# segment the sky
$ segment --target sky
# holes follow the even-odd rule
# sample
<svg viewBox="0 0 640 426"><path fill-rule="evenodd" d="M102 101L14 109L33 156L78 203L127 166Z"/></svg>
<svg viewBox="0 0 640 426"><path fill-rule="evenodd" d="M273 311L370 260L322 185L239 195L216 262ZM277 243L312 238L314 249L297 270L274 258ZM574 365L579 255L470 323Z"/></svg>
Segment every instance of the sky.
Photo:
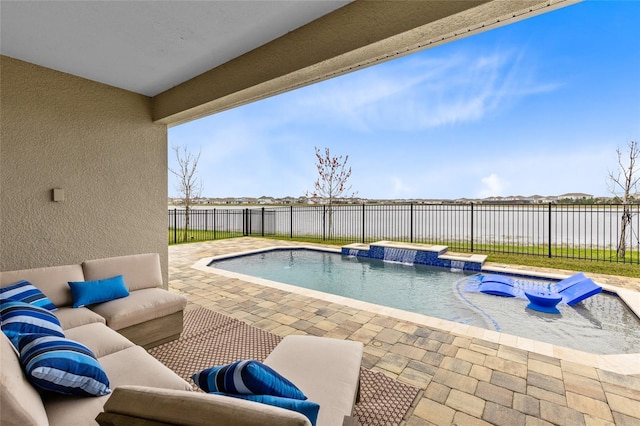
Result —
<svg viewBox="0 0 640 426"><path fill-rule="evenodd" d="M607 176L618 169L616 149L626 150L629 140L640 141L640 0L610 1L586 1L270 98L169 128L169 168L177 168L174 147L186 147L191 153L201 153L198 169L205 197L298 197L312 191L317 177L315 148L329 148L332 156L347 156L352 172L349 182L358 197L373 199L449 199L500 196L558 195L577 192L609 197ZM177 197L176 178L169 172L168 195Z"/></svg>

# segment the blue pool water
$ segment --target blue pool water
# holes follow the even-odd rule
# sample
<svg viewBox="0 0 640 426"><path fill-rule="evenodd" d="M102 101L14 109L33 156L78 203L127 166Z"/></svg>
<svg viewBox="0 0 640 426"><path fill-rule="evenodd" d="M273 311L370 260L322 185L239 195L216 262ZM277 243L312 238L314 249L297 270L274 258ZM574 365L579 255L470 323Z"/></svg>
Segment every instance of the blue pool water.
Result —
<svg viewBox="0 0 640 426"><path fill-rule="evenodd" d="M507 298L466 291L464 287L478 278L478 274L422 265L414 265L363 258L312 250L295 249L291 250L275 250L213 262L209 266L216 268L342 296L524 337L598 354L640 353L640 321L617 296L601 293L574 306L558 305L561 315L546 314L527 309L527 301L516 298ZM550 281L518 280L529 287L538 285L546 287Z"/></svg>

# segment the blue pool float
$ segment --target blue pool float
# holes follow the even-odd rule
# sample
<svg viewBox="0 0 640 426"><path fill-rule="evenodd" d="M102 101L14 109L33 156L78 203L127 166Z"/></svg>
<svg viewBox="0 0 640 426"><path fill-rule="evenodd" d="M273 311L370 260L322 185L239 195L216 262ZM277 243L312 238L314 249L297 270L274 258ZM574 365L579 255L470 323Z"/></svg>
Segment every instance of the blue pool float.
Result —
<svg viewBox="0 0 640 426"><path fill-rule="evenodd" d="M480 275L478 284L473 286L469 291L478 291L487 294L505 297L518 297L522 298L527 297L531 303L530 308L544 312L555 313L561 313L554 307L559 303L564 303L571 306L576 304L602 291L602 288L581 272L575 274L556 283L548 285L546 288L539 286L532 288L523 288L522 285L515 285L513 278L503 275L496 274Z"/></svg>
<svg viewBox="0 0 640 426"><path fill-rule="evenodd" d="M550 313L561 313L555 307L561 301L571 306L576 304L587 298L599 293L602 291L602 287L596 284L582 273L577 273L549 287L547 291L539 291L533 290L524 292L531 303L527 307L535 310Z"/></svg>
<svg viewBox="0 0 640 426"><path fill-rule="evenodd" d="M514 292L513 279L504 275L490 274L482 277L477 291L488 294L505 297L516 297Z"/></svg>
<svg viewBox="0 0 640 426"><path fill-rule="evenodd" d="M562 296L563 302L569 305L574 305L585 299L601 292L602 288L582 273L578 273L561 281L552 286L551 285L551 290Z"/></svg>
<svg viewBox="0 0 640 426"><path fill-rule="evenodd" d="M541 312L558 314L561 312L555 307L563 298L560 294L553 291L541 291L531 290L529 291L525 291L525 296L529 299L530 303L527 308Z"/></svg>

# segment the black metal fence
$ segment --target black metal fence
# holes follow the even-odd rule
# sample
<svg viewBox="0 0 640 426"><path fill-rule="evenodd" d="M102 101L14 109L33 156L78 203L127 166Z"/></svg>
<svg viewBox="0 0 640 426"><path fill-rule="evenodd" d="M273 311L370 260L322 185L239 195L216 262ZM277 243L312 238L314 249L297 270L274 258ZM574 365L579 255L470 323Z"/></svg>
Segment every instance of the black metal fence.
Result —
<svg viewBox="0 0 640 426"><path fill-rule="evenodd" d="M189 230L185 231L185 209L170 209L168 214L169 232L169 243L210 240L240 236L261 236L318 241L334 241L347 243L387 240L447 245L451 251L507 253L610 261L640 264L640 205L627 206L627 215L623 205L549 204L388 204L289 206L279 207L191 209L189 217ZM619 256L619 246L624 242L625 256Z"/></svg>

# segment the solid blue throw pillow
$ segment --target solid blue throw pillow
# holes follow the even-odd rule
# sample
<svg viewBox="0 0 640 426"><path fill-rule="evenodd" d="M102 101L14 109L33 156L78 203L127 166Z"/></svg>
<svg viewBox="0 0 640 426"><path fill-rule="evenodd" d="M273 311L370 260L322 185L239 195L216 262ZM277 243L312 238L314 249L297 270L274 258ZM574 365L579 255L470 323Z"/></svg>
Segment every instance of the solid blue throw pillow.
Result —
<svg viewBox="0 0 640 426"><path fill-rule="evenodd" d="M316 425L318 415L320 407L319 404L311 401L280 397L271 395L246 395L215 392L213 392L216 394L243 399L279 407L298 412L306 416L310 421L313 426Z"/></svg>
<svg viewBox="0 0 640 426"><path fill-rule="evenodd" d="M44 308L54 312L57 308L53 302L44 295L41 290L32 285L31 283L25 280L22 280L18 282L5 287L0 288L0 300L2 301L9 300L20 301Z"/></svg>
<svg viewBox="0 0 640 426"><path fill-rule="evenodd" d="M19 340L20 361L25 374L33 385L43 390L69 395L88 396L99 396L106 395L111 392L106 374L90 349L80 343L64 338L40 334L27 334L21 336Z"/></svg>
<svg viewBox="0 0 640 426"><path fill-rule="evenodd" d="M18 349L18 341L21 335L31 333L46 334L61 337L65 337L59 321L49 310L28 303L17 301L8 300L0 302L0 326L2 330L9 339L16 349Z"/></svg>
<svg viewBox="0 0 640 426"><path fill-rule="evenodd" d="M73 307L77 308L92 304L104 302L129 296L129 292L126 286L122 274L114 277L102 280L75 282L67 282L71 289L73 300Z"/></svg>
<svg viewBox="0 0 640 426"><path fill-rule="evenodd" d="M269 395L302 400L308 399L296 386L271 368L255 360L241 360L230 364L206 369L191 376L200 389L208 393L213 392L220 392L232 394L244 394Z"/></svg>

